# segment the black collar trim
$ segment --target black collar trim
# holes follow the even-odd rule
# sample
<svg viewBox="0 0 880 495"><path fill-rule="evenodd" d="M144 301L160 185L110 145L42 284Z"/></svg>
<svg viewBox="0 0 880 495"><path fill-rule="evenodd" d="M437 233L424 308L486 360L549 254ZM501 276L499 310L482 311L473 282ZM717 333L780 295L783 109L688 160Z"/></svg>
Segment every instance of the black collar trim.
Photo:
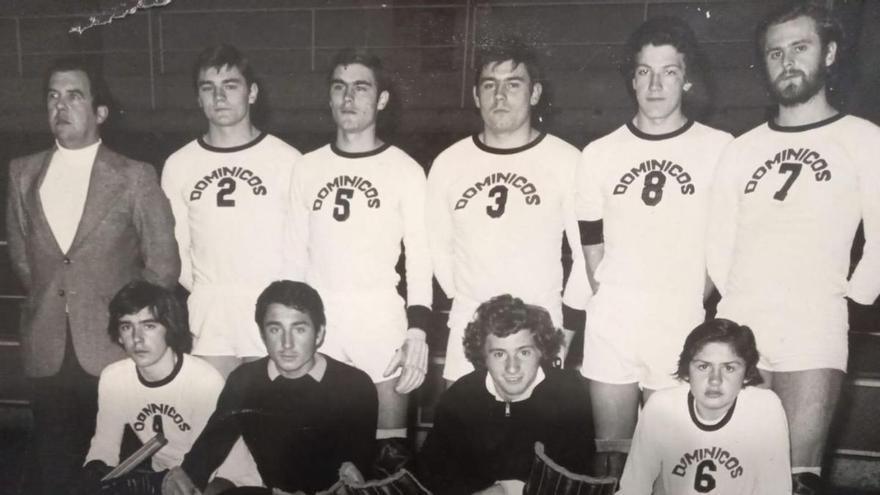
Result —
<svg viewBox="0 0 880 495"><path fill-rule="evenodd" d="M539 136L528 144L514 148L498 148L487 145L480 140L478 134L474 134L472 137L474 144L483 151L494 154L505 155L514 154L525 151L539 144L546 136L546 132L541 132Z"/></svg>
<svg viewBox="0 0 880 495"><path fill-rule="evenodd" d="M776 123L774 119L769 119L768 124L769 128L774 131L791 133L802 132L825 126L835 122L848 115L842 112L823 120L808 124L795 126L782 126Z"/></svg>
<svg viewBox="0 0 880 495"><path fill-rule="evenodd" d="M177 355L177 361L171 373L166 377L157 381L149 381L136 369L138 380L144 386L150 388L157 388L169 384L178 375L182 367L184 359L183 355L178 353Z"/></svg>
<svg viewBox="0 0 880 495"><path fill-rule="evenodd" d="M688 119L684 125L672 132L660 134L649 134L642 131L633 124L631 120L626 122L627 129L637 137L645 140L654 141L658 141L676 137L688 131L694 125L694 120Z"/></svg>
<svg viewBox="0 0 880 495"><path fill-rule="evenodd" d="M691 420L700 430L709 432L718 430L724 427L731 419L735 409L738 398L734 400L734 402L725 414L725 415L721 420L714 424L706 424L700 421L696 413L695 400L691 392L689 390L687 399L688 401L688 408Z"/></svg>
<svg viewBox="0 0 880 495"><path fill-rule="evenodd" d="M197 140L199 145L204 149L212 152L223 153L229 153L241 151L247 149L256 145L262 141L267 136L267 132L261 132L255 139L242 145L231 147L217 147L209 144L205 141L203 136L200 136Z"/></svg>
<svg viewBox="0 0 880 495"><path fill-rule="evenodd" d="M364 158L380 154L389 148L392 145L389 143L385 143L376 149L364 152L346 152L337 147L336 143L334 142L330 144L332 152L340 157L353 159Z"/></svg>

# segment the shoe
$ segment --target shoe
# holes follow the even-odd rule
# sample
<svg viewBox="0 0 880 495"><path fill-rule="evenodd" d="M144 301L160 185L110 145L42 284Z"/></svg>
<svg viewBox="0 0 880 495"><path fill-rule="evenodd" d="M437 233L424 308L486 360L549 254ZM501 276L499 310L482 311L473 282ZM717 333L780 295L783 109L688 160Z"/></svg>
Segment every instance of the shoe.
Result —
<svg viewBox="0 0 880 495"><path fill-rule="evenodd" d="M793 495L822 495L824 492L823 487L823 481L821 477L811 472L801 472L803 473L792 474L792 490Z"/></svg>

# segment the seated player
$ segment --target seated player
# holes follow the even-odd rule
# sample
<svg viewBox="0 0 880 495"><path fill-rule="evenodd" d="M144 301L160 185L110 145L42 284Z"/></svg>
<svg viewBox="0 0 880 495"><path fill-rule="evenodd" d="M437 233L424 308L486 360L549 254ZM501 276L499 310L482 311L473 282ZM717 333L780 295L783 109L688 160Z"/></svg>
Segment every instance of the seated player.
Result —
<svg viewBox="0 0 880 495"><path fill-rule="evenodd" d="M697 326L686 339L678 364L677 376L689 384L653 393L643 410L624 470L619 495L650 494L658 477L666 494L711 493L728 495L749 494L791 494L788 428L785 414L779 398L770 390L748 386L763 383L757 368L759 356L752 331L747 327L725 319L713 319Z"/></svg>
<svg viewBox="0 0 880 495"><path fill-rule="evenodd" d="M84 489L97 491L98 481L119 463L124 430L128 425L142 443L161 433L168 442L151 457L153 474L137 471L114 483L140 486L149 493L148 486L159 487L165 470L179 465L213 412L224 380L212 366L198 358L184 353L190 350L192 342L184 311L172 293L156 285L143 281L134 281L122 288L110 302L108 332L112 341L123 347L128 358L108 365L101 373L98 390L98 410L95 435L92 439L84 470ZM237 484L259 482L253 462L242 444L237 444L218 475Z"/></svg>
<svg viewBox="0 0 880 495"><path fill-rule="evenodd" d="M218 400L217 409L179 468L171 470L163 485L164 495L194 494L205 487L209 477L238 438L242 437L252 454L266 486L277 491L313 493L327 489L337 481L339 468L346 461L350 461L364 473L369 465L374 447L378 405L375 387L365 373L317 352L325 337L325 316L323 303L317 292L307 284L289 281L276 281L269 285L257 299L255 318L269 355L259 360L243 364L231 373Z"/></svg>
<svg viewBox="0 0 880 495"><path fill-rule="evenodd" d="M589 399L578 373L553 368L563 339L561 332L553 326L549 313L544 309L508 295L500 295L480 305L472 322L465 329L464 352L476 370L462 377L443 394L437 407L434 426L425 443L419 459L420 477L435 494L490 493L521 493L535 456L535 441L543 442L549 456L571 471L585 473L591 464L594 447Z"/></svg>

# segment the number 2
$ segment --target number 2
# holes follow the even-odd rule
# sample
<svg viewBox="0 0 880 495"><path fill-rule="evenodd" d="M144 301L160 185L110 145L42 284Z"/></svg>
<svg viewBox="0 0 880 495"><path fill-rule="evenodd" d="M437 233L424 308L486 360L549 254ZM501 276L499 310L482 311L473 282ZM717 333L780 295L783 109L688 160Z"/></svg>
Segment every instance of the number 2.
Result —
<svg viewBox="0 0 880 495"><path fill-rule="evenodd" d="M235 200L227 198L236 190L236 184L235 180L229 177L221 179L218 183L219 188L216 200L218 207L235 207Z"/></svg>
<svg viewBox="0 0 880 495"><path fill-rule="evenodd" d="M802 164L795 162L785 162L780 165L779 170L780 174L791 172L791 173L783 185L773 196L773 198L779 201L785 200L789 190L801 172Z"/></svg>
<svg viewBox="0 0 880 495"><path fill-rule="evenodd" d="M350 201L353 197L354 191L353 189L341 188L337 190L333 212L333 218L338 221L342 222L348 219L350 215Z"/></svg>
<svg viewBox="0 0 880 495"><path fill-rule="evenodd" d="M705 460L699 464L696 470L694 482L694 489L699 493L710 493L716 486L716 481L712 475L716 470L715 463L711 460Z"/></svg>
<svg viewBox="0 0 880 495"><path fill-rule="evenodd" d="M508 195L508 189L502 185L497 185L490 190L488 196L495 200L495 204L485 208L487 213L491 218L499 218L504 214Z"/></svg>

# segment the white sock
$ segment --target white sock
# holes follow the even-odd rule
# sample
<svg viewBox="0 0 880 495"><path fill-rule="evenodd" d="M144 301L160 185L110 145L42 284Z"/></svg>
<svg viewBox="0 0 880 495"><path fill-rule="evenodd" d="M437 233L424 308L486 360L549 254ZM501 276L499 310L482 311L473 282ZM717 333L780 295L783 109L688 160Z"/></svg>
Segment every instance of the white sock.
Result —
<svg viewBox="0 0 880 495"><path fill-rule="evenodd" d="M385 429L380 428L376 430L376 439L399 438L407 438L407 428Z"/></svg>
<svg viewBox="0 0 880 495"><path fill-rule="evenodd" d="M791 470L792 474L807 473L812 473L816 475L821 477L821 467L793 467Z"/></svg>

